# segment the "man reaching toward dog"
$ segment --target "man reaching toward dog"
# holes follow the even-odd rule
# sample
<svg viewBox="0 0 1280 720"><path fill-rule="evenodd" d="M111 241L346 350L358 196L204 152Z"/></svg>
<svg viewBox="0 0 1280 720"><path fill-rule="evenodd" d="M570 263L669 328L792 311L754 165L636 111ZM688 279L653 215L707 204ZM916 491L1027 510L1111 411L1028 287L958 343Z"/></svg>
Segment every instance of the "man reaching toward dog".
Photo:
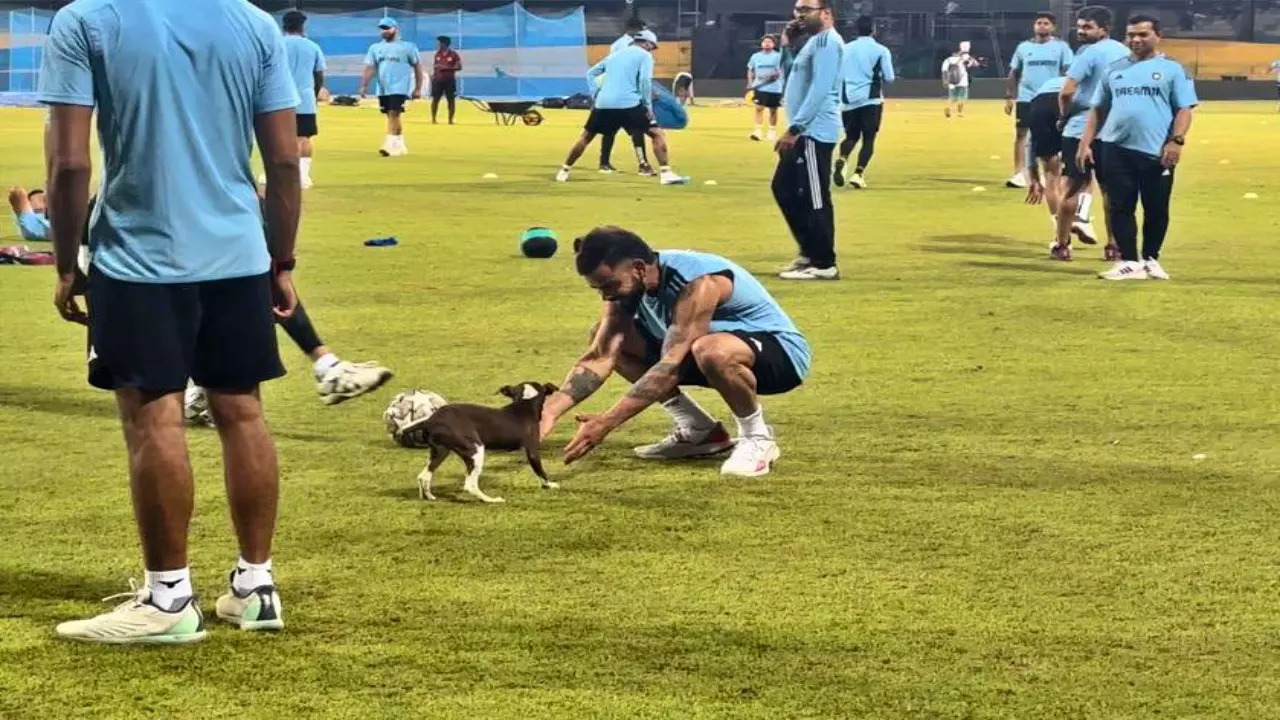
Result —
<svg viewBox="0 0 1280 720"><path fill-rule="evenodd" d="M710 456L735 448L720 473L753 478L767 474L780 453L771 429L766 425L757 395L783 394L801 385L811 364L809 344L780 306L750 273L724 257L691 251L655 251L636 234L617 227L597 228L575 242L576 269L605 301L601 320L593 330L591 344L573 368L559 391L545 399L540 430L544 439L560 417L597 391L614 370L633 383L629 392L604 414L578 416L579 430L564 452L564 461L571 464L601 444L612 431L657 401L673 417L675 430L657 444L634 448L637 456L647 459L674 459ZM737 418L739 437L736 446L724 428L679 389L682 385L714 388Z"/></svg>

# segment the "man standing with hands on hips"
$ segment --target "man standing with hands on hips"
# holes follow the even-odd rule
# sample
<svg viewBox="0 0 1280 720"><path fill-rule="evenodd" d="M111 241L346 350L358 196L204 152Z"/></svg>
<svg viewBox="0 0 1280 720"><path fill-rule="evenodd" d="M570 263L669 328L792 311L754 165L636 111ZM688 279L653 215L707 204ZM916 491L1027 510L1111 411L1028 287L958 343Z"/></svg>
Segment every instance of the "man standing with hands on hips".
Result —
<svg viewBox="0 0 1280 720"><path fill-rule="evenodd" d="M367 53L359 90L360 97L365 98L370 81L376 76L379 88L379 104L381 112L386 115L387 135L379 151L383 157L407 155L408 151L403 136L402 116L407 100L421 98L424 78L424 71L420 63L418 48L412 43L398 39L398 22L392 17L384 17L379 23L382 41L371 45Z"/></svg>
<svg viewBox="0 0 1280 720"><path fill-rule="evenodd" d="M1198 101L1193 84L1180 64L1157 52L1162 36L1158 19L1141 15L1130 18L1126 33L1131 55L1112 64L1101 81L1076 159L1081 168L1091 166L1095 160L1101 163L1101 174L1105 179L1106 200L1113 234L1120 251L1121 261L1099 276L1107 280L1170 279L1158 260L1169 222L1169 207L1175 172ZM1144 214L1142 249L1139 255L1136 207L1141 198ZM1101 140L1101 158L1095 158L1091 144L1095 137Z"/></svg>
<svg viewBox="0 0 1280 720"><path fill-rule="evenodd" d="M832 158L841 128L839 104L843 42L834 27L834 13L829 0L797 0L792 25L802 27L810 37L796 56L788 77L784 102L791 125L776 145L779 161L772 183L772 191L799 249L799 255L778 277L789 280L836 280L840 277L835 254L835 222L831 199Z"/></svg>

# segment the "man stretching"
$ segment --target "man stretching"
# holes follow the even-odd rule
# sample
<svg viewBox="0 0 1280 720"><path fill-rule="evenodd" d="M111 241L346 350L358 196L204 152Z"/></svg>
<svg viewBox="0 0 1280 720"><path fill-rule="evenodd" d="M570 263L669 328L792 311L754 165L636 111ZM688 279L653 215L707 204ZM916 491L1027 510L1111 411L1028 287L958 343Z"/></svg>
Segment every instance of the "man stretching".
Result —
<svg viewBox="0 0 1280 720"><path fill-rule="evenodd" d="M621 129L632 135L639 133L647 135L652 141L655 155L660 165L659 177L661 185L682 185L688 183L688 179L673 172L669 166L668 147L665 135L658 126L652 111L653 93L652 88L654 64L652 53L658 46L657 37L650 31L644 30L635 37L633 44L610 55L588 71L588 80L594 84L596 78L603 75L604 79L582 133L555 178L557 182L568 182L571 169L597 135L611 136Z"/></svg>

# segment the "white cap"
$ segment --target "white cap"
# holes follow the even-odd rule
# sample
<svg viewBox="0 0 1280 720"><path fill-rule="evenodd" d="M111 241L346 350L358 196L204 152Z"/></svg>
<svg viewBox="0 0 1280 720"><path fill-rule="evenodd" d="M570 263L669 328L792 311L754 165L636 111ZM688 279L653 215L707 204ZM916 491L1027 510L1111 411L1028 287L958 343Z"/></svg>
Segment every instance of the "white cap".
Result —
<svg viewBox="0 0 1280 720"><path fill-rule="evenodd" d="M645 41L654 45L655 47L658 46L658 40L655 33L654 34L651 30L645 29L633 35L633 39L637 41Z"/></svg>

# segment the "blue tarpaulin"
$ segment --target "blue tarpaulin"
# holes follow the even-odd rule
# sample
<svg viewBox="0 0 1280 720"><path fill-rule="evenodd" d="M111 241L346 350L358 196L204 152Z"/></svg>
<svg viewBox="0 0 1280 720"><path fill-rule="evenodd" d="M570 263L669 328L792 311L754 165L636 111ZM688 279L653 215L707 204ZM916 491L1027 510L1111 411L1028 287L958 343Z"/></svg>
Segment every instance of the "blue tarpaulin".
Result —
<svg viewBox="0 0 1280 720"><path fill-rule="evenodd" d="M485 10L438 13L417 13L385 8L358 12L309 14L306 32L326 53L328 65L327 84L333 94L355 94L369 45L379 41L378 19L388 15L398 20L402 38L418 45L429 78L437 36L448 35L464 61L459 80L459 93L483 99L537 99L588 92L585 18L582 7L557 16L536 15L527 11L520 3ZM41 60L43 43L53 13L46 11L27 9L7 12L8 45L8 49L0 49L0 102L32 102Z"/></svg>

